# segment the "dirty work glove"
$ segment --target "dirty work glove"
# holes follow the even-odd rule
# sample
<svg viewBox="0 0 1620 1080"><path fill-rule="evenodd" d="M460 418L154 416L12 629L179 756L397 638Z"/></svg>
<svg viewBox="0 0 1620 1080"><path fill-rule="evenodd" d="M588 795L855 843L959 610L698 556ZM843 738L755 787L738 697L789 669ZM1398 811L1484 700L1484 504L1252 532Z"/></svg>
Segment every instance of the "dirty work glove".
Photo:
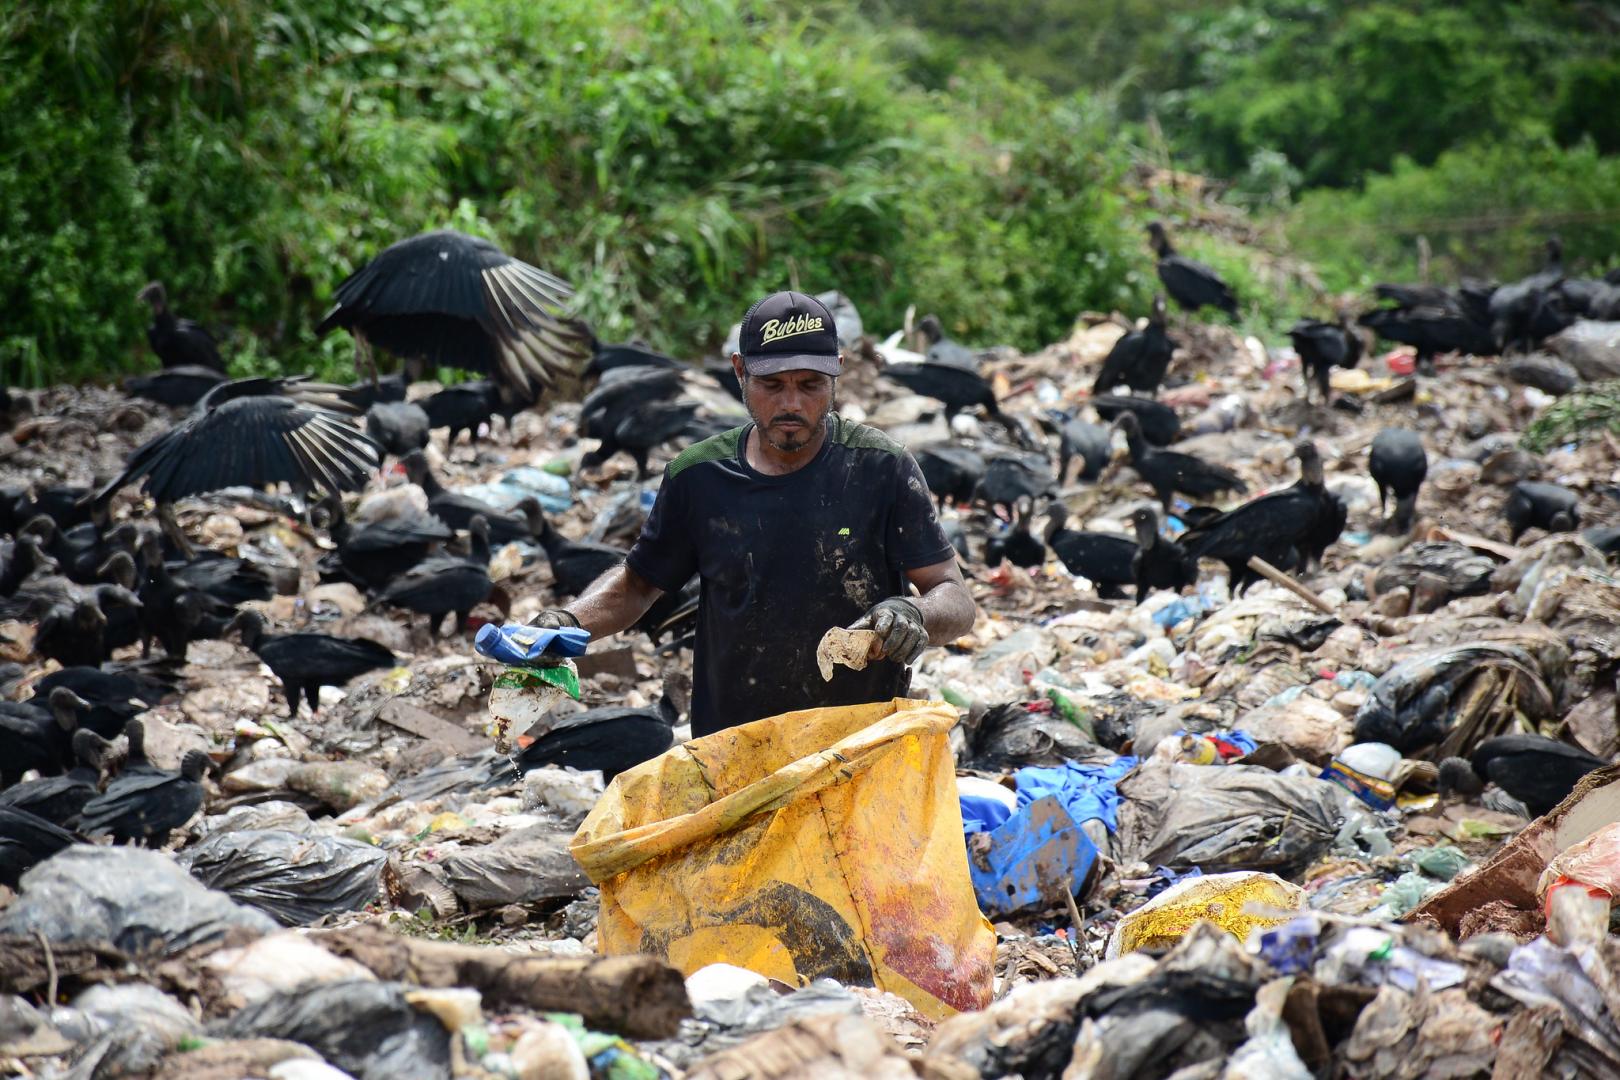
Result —
<svg viewBox="0 0 1620 1080"><path fill-rule="evenodd" d="M914 662L928 644L928 635L920 608L911 600L893 596L876 604L862 617L850 625L849 629L870 629L878 634L882 648L881 656L905 666Z"/></svg>
<svg viewBox="0 0 1620 1080"><path fill-rule="evenodd" d="M563 608L550 608L542 611L530 620L528 625L544 629L581 628L580 622L573 613Z"/></svg>

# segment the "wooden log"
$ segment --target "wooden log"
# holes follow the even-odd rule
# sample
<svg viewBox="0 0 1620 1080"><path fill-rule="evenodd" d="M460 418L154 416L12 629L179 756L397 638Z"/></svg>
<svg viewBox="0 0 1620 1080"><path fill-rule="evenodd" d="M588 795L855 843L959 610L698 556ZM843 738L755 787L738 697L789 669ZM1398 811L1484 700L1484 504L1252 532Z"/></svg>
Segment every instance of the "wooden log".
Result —
<svg viewBox="0 0 1620 1080"><path fill-rule="evenodd" d="M693 1015L683 978L677 969L650 955L627 955L607 957L522 956L494 947L434 942L397 935L376 927L357 927L312 935L324 949L362 964L380 978L432 988L466 987L478 990L493 1006L578 1013L591 1028L614 1031L633 1038L666 1038L675 1035L680 1021Z"/></svg>
<svg viewBox="0 0 1620 1080"><path fill-rule="evenodd" d="M1291 592L1324 614L1337 617L1339 613L1336 608L1280 570L1256 556L1251 556L1247 561L1247 567L1273 583Z"/></svg>

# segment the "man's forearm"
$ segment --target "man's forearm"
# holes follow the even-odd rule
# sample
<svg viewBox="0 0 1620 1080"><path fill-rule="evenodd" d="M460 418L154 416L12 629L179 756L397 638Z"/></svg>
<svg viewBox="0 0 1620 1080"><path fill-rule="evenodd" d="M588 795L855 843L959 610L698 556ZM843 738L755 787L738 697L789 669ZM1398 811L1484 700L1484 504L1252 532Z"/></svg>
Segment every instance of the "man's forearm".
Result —
<svg viewBox="0 0 1620 1080"><path fill-rule="evenodd" d="M606 637L626 629L635 623L662 594L661 590L621 563L605 573L588 587L582 594L565 607L594 638Z"/></svg>
<svg viewBox="0 0 1620 1080"><path fill-rule="evenodd" d="M930 645L942 645L951 642L971 631L975 620L975 606L965 587L958 581L943 581L919 596L911 598L922 613Z"/></svg>

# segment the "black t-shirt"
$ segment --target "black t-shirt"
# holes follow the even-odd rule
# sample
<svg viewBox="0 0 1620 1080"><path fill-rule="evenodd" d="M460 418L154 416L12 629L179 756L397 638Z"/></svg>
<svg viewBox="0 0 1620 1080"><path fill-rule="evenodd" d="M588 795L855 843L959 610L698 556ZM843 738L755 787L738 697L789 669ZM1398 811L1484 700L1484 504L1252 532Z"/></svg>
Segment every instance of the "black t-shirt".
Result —
<svg viewBox="0 0 1620 1080"><path fill-rule="evenodd" d="M875 661L860 672L837 666L830 682L821 679L814 650L828 627L846 626L887 597L910 595L903 572L953 559L919 467L905 449L879 431L831 416L824 446L807 466L781 477L762 474L747 464L743 450L752 423L694 444L668 465L654 507L627 561L629 568L665 592L681 588L695 572L701 576L691 713L694 736L796 709L887 700L906 692L909 671L889 659Z"/></svg>

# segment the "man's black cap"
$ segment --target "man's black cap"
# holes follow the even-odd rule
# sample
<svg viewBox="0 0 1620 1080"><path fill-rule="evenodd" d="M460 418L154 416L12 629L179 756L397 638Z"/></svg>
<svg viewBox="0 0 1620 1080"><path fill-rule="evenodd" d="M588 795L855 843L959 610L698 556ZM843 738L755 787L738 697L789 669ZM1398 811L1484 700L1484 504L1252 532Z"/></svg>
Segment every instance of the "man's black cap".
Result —
<svg viewBox="0 0 1620 1080"><path fill-rule="evenodd" d="M740 349L747 372L754 376L768 376L791 370L810 370L833 376L840 375L839 346L834 319L826 307L813 297L795 291L784 291L772 294L755 303L743 318L740 335Z"/></svg>

